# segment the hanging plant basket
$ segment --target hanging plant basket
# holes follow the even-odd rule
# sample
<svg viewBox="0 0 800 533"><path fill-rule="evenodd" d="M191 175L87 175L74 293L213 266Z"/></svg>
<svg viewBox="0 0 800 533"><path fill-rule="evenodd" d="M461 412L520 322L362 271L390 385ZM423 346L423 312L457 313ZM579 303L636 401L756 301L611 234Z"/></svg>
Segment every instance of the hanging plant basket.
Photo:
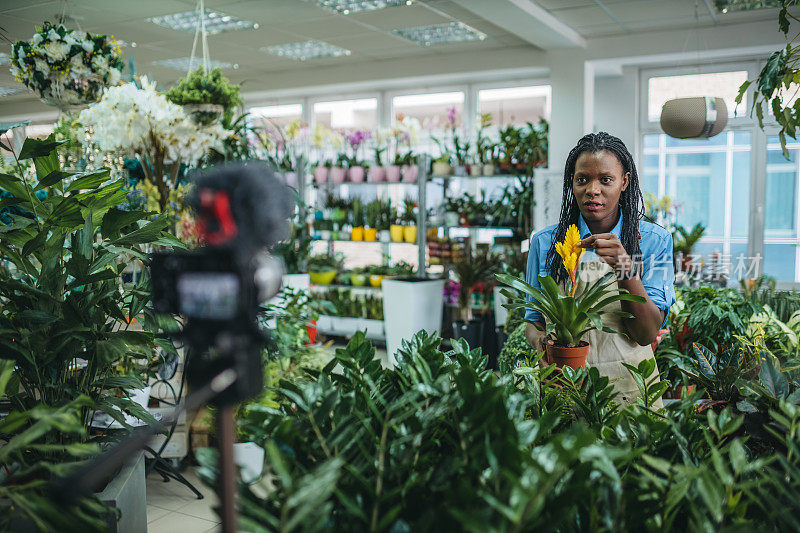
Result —
<svg viewBox="0 0 800 533"><path fill-rule="evenodd" d="M10 70L15 79L37 94L42 101L63 110L70 109L97 101L105 88L119 83L123 66L120 49L117 43L103 35L94 35L81 31L68 29L62 24L54 25L47 22L27 41L17 41L12 47Z"/></svg>
<svg viewBox="0 0 800 533"><path fill-rule="evenodd" d="M200 126L207 126L219 123L224 112L224 106L217 104L208 104L185 104L182 106L187 115L191 118L194 123Z"/></svg>

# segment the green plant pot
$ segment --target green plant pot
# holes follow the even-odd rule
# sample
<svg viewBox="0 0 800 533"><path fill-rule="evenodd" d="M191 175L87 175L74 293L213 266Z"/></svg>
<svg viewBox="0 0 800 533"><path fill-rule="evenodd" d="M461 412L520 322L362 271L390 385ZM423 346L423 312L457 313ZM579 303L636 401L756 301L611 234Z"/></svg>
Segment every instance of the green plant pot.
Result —
<svg viewBox="0 0 800 533"><path fill-rule="evenodd" d="M309 275L311 283L317 285L330 285L333 281L338 273L335 269L330 271L320 272L309 272Z"/></svg>
<svg viewBox="0 0 800 533"><path fill-rule="evenodd" d="M367 275L363 274L351 274L350 278L351 284L355 287L362 287L366 285L368 280Z"/></svg>

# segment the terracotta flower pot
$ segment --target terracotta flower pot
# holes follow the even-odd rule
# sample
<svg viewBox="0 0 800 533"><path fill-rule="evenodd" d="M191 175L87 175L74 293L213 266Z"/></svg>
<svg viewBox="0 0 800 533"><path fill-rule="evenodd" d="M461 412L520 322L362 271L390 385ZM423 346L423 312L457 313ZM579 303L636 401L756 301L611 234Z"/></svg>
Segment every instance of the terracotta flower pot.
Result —
<svg viewBox="0 0 800 533"><path fill-rule="evenodd" d="M413 243L417 241L417 226L404 226L403 229L403 238L405 242L409 243Z"/></svg>
<svg viewBox="0 0 800 533"><path fill-rule="evenodd" d="M364 239L364 228L362 227L354 227L351 232L351 240L354 241L363 241Z"/></svg>
<svg viewBox="0 0 800 533"><path fill-rule="evenodd" d="M402 176L403 182L416 183L418 174L418 167L415 165L404 165L401 169Z"/></svg>
<svg viewBox="0 0 800 533"><path fill-rule="evenodd" d="M582 341L578 347L564 347L547 344L546 348L546 352L550 361L554 363L560 368L566 365L574 369L585 367L586 358L588 354L589 344Z"/></svg>
<svg viewBox="0 0 800 533"><path fill-rule="evenodd" d="M386 175L387 173L385 168L381 166L370 166L368 173L368 182L382 182L386 181Z"/></svg>
<svg viewBox="0 0 800 533"><path fill-rule="evenodd" d="M404 226L396 224L390 225L390 237L392 242L403 242Z"/></svg>
<svg viewBox="0 0 800 533"><path fill-rule="evenodd" d="M377 241L377 229L373 228L365 228L364 231L364 241Z"/></svg>
<svg viewBox="0 0 800 533"><path fill-rule="evenodd" d="M355 166L348 169L347 176L349 181L355 183L360 183L364 182L365 176L365 169L360 166Z"/></svg>
<svg viewBox="0 0 800 533"><path fill-rule="evenodd" d="M393 165L386 168L386 181L395 183L396 182L400 182L401 176L401 169L399 166Z"/></svg>
<svg viewBox="0 0 800 533"><path fill-rule="evenodd" d="M332 182L339 184L344 182L347 172L345 168L339 167L334 167L330 169L329 177Z"/></svg>
<svg viewBox="0 0 800 533"><path fill-rule="evenodd" d="M326 183L328 179L329 169L324 166L318 166L314 171L313 175L316 183Z"/></svg>

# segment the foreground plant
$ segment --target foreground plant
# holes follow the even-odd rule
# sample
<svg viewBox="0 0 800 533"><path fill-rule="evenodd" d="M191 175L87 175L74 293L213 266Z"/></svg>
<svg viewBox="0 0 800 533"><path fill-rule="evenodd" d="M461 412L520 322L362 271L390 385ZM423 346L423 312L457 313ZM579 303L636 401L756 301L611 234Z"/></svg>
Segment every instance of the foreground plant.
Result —
<svg viewBox="0 0 800 533"><path fill-rule="evenodd" d="M168 221L164 218L152 219L143 211L122 211L115 206L124 201L123 180L111 180L107 169L85 173L61 171L56 147L61 143L52 139L26 139L16 160L18 175L0 174L0 187L10 195L2 203L17 208L0 227L0 303L0 393L7 396L11 411L0 420L0 440L8 443L0 449L0 462L7 477L0 478L0 499L28 499L39 503L15 506L14 513L0 512L0 528L5 531L12 516L20 513L44 530L63 530L57 526L41 527L42 518L57 513L52 507L42 508L46 483L51 476L64 474L76 460L97 451L97 439L91 440L89 430L95 412L103 412L125 425L125 413L152 422L150 415L128 397L128 390L142 388L149 363L155 359L157 348L174 351L170 343L157 337L160 323L149 310L149 283L146 275L136 284L121 283L121 273L129 263L141 261L146 272L144 244L181 245L164 231ZM24 177L23 164L35 166L35 181ZM87 515L73 523L76 529L93 517ZM134 331L134 320L143 326ZM4 138L2 148L11 151Z"/></svg>

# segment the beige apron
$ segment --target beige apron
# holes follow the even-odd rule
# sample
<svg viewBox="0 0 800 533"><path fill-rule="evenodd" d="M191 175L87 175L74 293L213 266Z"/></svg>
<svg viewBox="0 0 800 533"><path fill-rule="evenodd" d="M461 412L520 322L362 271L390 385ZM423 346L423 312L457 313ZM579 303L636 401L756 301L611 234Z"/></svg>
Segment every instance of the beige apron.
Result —
<svg viewBox="0 0 800 533"><path fill-rule="evenodd" d="M595 329L584 335L583 339L590 344L586 365L598 368L600 374L608 377L618 393L617 402L623 405L635 403L640 393L635 381L628 370L622 363L627 363L636 367L642 360L654 358L651 346L641 346L621 333L608 333ZM587 259L580 265L578 293L590 283L613 271L607 263L600 259ZM619 332L627 331L621 317L608 313L603 316L603 324ZM620 302L615 302L605 307L606 311L622 310ZM609 288L614 291L619 289L615 278ZM663 407L660 398L652 406L657 409Z"/></svg>

